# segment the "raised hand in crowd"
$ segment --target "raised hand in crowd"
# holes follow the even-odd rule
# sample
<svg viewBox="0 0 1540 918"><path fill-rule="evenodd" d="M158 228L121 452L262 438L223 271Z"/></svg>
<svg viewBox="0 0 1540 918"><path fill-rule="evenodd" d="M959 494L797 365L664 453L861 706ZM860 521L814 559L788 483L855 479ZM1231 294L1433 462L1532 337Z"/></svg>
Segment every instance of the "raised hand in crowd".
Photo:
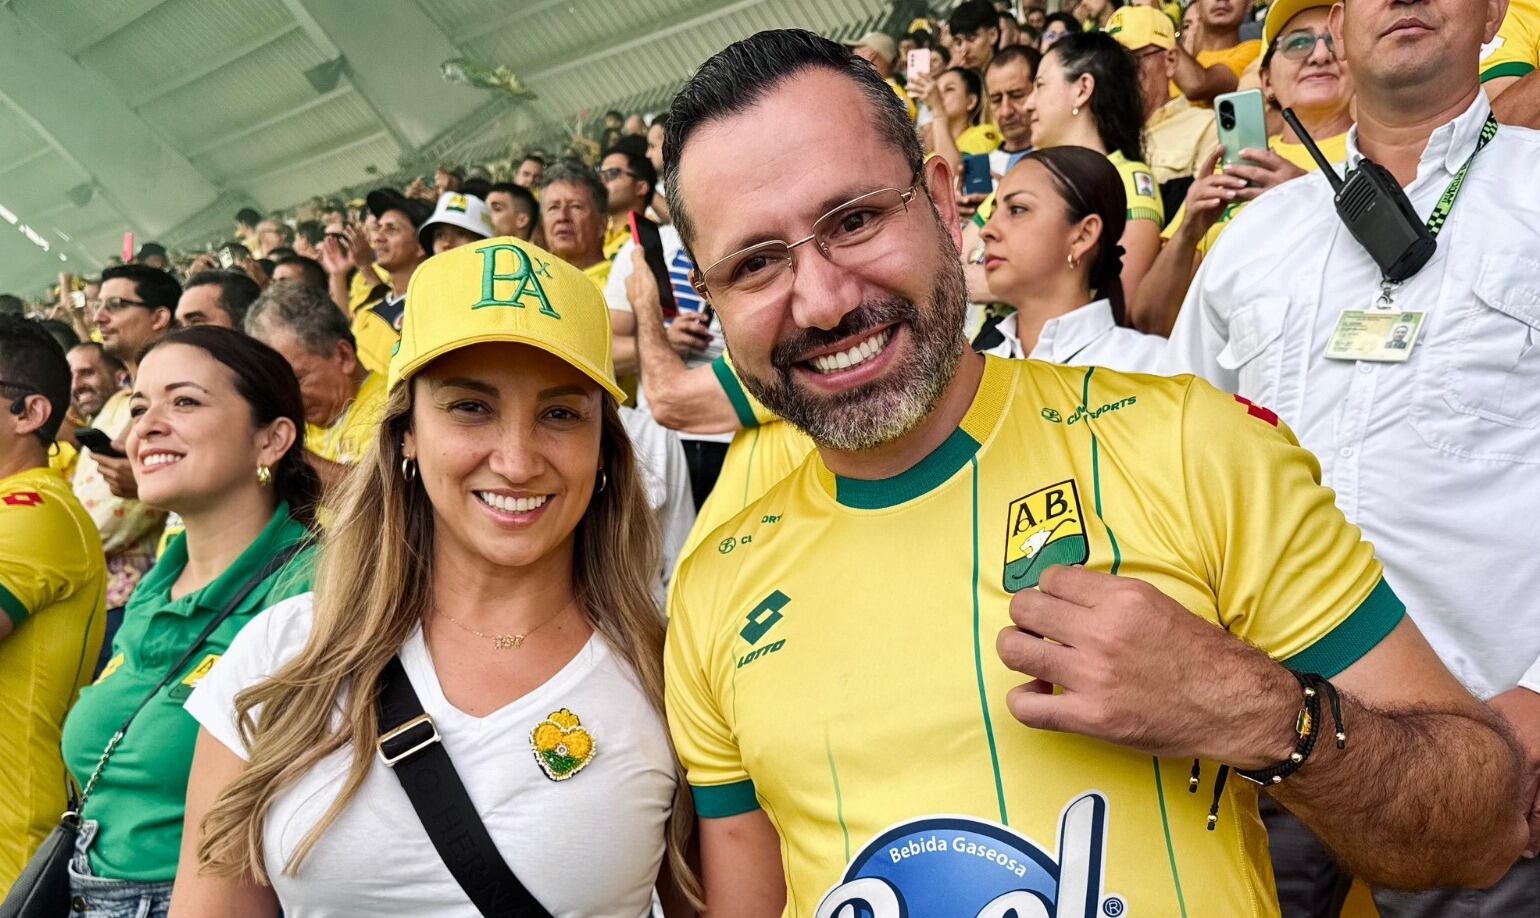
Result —
<svg viewBox="0 0 1540 918"><path fill-rule="evenodd" d="M199 273L220 270L220 265L216 257L210 253L199 253L187 267L186 276L190 277Z"/></svg>
<svg viewBox="0 0 1540 918"><path fill-rule="evenodd" d="M259 262L249 255L235 262L235 268L243 272L255 282L259 288L266 288L271 282L271 278Z"/></svg>
<svg viewBox="0 0 1540 918"><path fill-rule="evenodd" d="M92 453L102 477L107 483L112 494L120 499L133 500L138 498L138 487L129 459L125 457L115 457ZM113 444L121 450L123 446L120 441Z"/></svg>
<svg viewBox="0 0 1540 918"><path fill-rule="evenodd" d="M323 240L319 247L320 262L324 270L331 276L340 275L346 276L355 265L353 255L343 245L335 235L328 234Z"/></svg>
<svg viewBox="0 0 1540 918"><path fill-rule="evenodd" d="M704 314L693 312L681 312L667 325L667 335L672 348L683 357L687 356L693 351L703 351L711 344L713 337L708 328L709 321ZM657 298L657 288L656 281L651 275L650 271L645 270L638 273L645 275L653 290L652 297ZM628 291L632 285L628 282ZM637 272L633 272L634 278Z"/></svg>

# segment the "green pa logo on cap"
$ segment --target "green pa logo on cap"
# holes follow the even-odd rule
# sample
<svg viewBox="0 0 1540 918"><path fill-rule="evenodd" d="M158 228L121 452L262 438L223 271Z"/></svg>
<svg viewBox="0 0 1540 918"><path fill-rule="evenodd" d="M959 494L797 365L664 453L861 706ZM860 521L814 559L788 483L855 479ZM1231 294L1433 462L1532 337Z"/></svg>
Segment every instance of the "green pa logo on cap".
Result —
<svg viewBox="0 0 1540 918"><path fill-rule="evenodd" d="M538 304L540 312L553 318L562 318L550 303L539 277L551 278L549 263L541 261L538 268L521 247L507 243L496 243L475 249L483 258L482 298L472 306L472 310L490 307L503 307L524 308L531 297ZM497 255L503 251L512 252L516 263L511 273L497 273ZM496 296L498 283L515 285L509 298L501 299Z"/></svg>

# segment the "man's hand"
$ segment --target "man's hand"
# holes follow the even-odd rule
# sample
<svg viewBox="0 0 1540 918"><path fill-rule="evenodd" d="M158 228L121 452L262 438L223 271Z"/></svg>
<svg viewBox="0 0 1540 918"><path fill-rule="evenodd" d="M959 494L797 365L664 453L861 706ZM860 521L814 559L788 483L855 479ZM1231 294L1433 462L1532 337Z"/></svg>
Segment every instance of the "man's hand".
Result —
<svg viewBox="0 0 1540 918"><path fill-rule="evenodd" d="M318 250L322 267L330 275L347 274L354 266L352 257L335 236L328 235L323 238Z"/></svg>
<svg viewBox="0 0 1540 918"><path fill-rule="evenodd" d="M107 483L112 494L121 499L137 500L137 484L128 458L118 458L92 453L93 457L103 478ZM113 444L121 449L122 443Z"/></svg>
<svg viewBox="0 0 1540 918"><path fill-rule="evenodd" d="M352 224L347 227L345 231L348 242L348 249L355 267L362 272L372 272L375 261L375 255L367 233L362 225Z"/></svg>
<svg viewBox="0 0 1540 918"><path fill-rule="evenodd" d="M713 339L704 314L691 312L681 312L667 327L667 335L672 348L683 358L694 352L704 351L711 343Z"/></svg>
<svg viewBox="0 0 1540 918"><path fill-rule="evenodd" d="M640 321L662 322L662 312L659 288L646 262L644 250L639 246L634 246L631 254L632 270L626 281L627 298Z"/></svg>
<svg viewBox="0 0 1540 918"><path fill-rule="evenodd" d="M1528 813L1529 839L1524 852L1525 857L1535 857L1540 851L1540 695L1524 687L1516 687L1493 697L1487 705L1505 720L1512 731L1524 758L1525 799L1529 801Z"/></svg>
<svg viewBox="0 0 1540 918"><path fill-rule="evenodd" d="M1046 570L1037 589L1016 593L1010 609L1015 626L1002 630L996 649L1006 666L1035 678L1011 691L1007 703L1014 716L1030 727L1076 733L1164 757L1202 758L1246 769L1263 768L1285 759L1293 749L1292 723L1302 700L1298 683L1277 663L1143 582L1080 568L1057 566Z"/></svg>
<svg viewBox="0 0 1540 918"><path fill-rule="evenodd" d="M272 280L260 263L253 258L249 256L236 262L235 267L252 279L260 289L266 289Z"/></svg>
<svg viewBox="0 0 1540 918"><path fill-rule="evenodd" d="M1230 172L1220 173L1215 171L1223 155L1223 148L1218 148L1206 159L1195 174L1195 180L1188 190L1185 201L1186 208L1181 230L1189 235L1195 246L1218 221L1229 205L1253 200L1261 191L1248 185L1244 178Z"/></svg>
<svg viewBox="0 0 1540 918"><path fill-rule="evenodd" d="M1240 151L1242 161L1226 167L1226 174L1241 178L1251 184L1252 198L1269 189L1290 180L1304 176L1306 172L1283 158L1271 149L1247 149Z"/></svg>
<svg viewBox="0 0 1540 918"><path fill-rule="evenodd" d="M988 194L965 194L960 191L961 175L957 179L959 187L954 196L957 204L960 220L965 223L973 218L978 208L987 198ZM995 181L998 186L999 177L995 177Z"/></svg>
<svg viewBox="0 0 1540 918"><path fill-rule="evenodd" d="M438 195L435 189L427 184L420 177L414 179L405 192L405 196L430 202L436 202Z"/></svg>
<svg viewBox="0 0 1540 918"><path fill-rule="evenodd" d="M211 271L220 270L219 262L214 255L207 253L200 253L192 260L187 269L186 276L191 277L196 274Z"/></svg>

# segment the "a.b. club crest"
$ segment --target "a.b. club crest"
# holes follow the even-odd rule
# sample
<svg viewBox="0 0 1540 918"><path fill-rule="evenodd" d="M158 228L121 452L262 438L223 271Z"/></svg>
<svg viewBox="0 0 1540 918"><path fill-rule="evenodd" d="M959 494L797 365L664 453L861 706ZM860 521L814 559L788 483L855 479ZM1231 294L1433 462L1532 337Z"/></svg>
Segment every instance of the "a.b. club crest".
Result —
<svg viewBox="0 0 1540 918"><path fill-rule="evenodd" d="M1013 501L1008 510L1003 587L1012 593L1035 586L1044 570L1051 565L1071 565L1084 563L1089 557L1089 545L1084 526L1084 517L1075 481L1070 479L1040 489Z"/></svg>

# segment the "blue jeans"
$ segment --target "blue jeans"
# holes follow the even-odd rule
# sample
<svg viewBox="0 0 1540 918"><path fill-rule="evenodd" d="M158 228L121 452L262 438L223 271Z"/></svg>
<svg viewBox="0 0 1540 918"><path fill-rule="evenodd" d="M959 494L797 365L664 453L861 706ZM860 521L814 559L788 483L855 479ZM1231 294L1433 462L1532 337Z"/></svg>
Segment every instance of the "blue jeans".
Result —
<svg viewBox="0 0 1540 918"><path fill-rule="evenodd" d="M91 872L87 852L97 832L98 822L88 820L83 822L76 843L76 852L69 865L71 896L71 918L167 918L174 883L110 879L94 876Z"/></svg>

